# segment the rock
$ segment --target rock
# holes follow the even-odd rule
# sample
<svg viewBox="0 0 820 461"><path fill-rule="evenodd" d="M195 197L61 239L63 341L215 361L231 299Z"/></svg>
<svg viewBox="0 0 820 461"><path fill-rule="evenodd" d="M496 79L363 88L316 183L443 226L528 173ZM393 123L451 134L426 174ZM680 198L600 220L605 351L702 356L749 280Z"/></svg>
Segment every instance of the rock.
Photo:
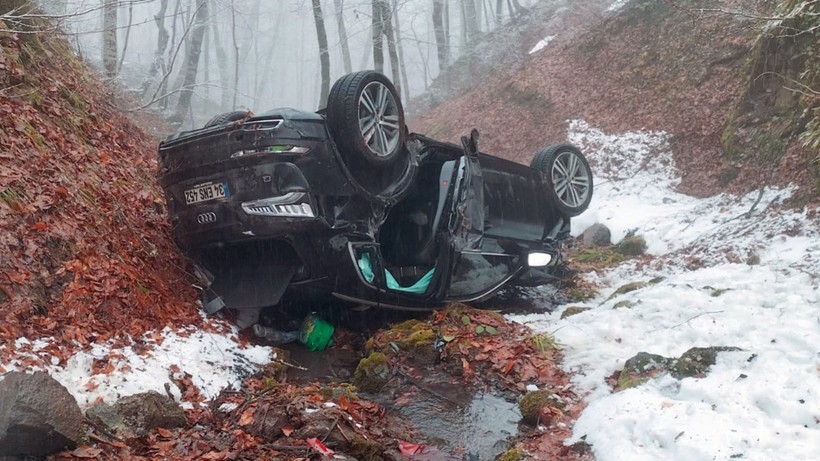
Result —
<svg viewBox="0 0 820 461"><path fill-rule="evenodd" d="M562 313L560 317L562 319L568 318L568 317L579 314L586 311L590 310L592 309L588 307L574 306L570 306L565 309Z"/></svg>
<svg viewBox="0 0 820 461"><path fill-rule="evenodd" d="M520 448L513 448L506 451L498 456L495 461L523 461L527 459L526 452Z"/></svg>
<svg viewBox="0 0 820 461"><path fill-rule="evenodd" d="M632 282L621 286L612 293L607 299L607 301L612 299L617 296L638 290L647 286L651 283L648 282Z"/></svg>
<svg viewBox="0 0 820 461"><path fill-rule="evenodd" d="M113 405L103 404L95 405L87 410L86 416L93 422L122 438L143 437L155 429L160 427L169 429L187 426L187 421L184 411L178 403L173 400L154 391L150 391L122 398Z"/></svg>
<svg viewBox="0 0 820 461"><path fill-rule="evenodd" d="M43 456L62 450L75 448L82 435L83 415L76 401L66 388L46 373L38 372L31 374L11 372L0 382L0 456L8 455L25 456Z"/></svg>
<svg viewBox="0 0 820 461"><path fill-rule="evenodd" d="M645 240L641 235L634 235L623 238L616 246L616 251L625 256L639 256L644 254L647 248Z"/></svg>
<svg viewBox="0 0 820 461"><path fill-rule="evenodd" d="M760 257L755 253L750 253L746 261L746 264L751 266L760 264Z"/></svg>
<svg viewBox="0 0 820 461"><path fill-rule="evenodd" d="M581 235L582 240L585 245L598 246L605 246L611 244L611 232L608 227L600 223L596 223L586 229Z"/></svg>
<svg viewBox="0 0 820 461"><path fill-rule="evenodd" d="M688 377L697 377L704 376L710 367L715 364L717 352L734 351L742 350L735 347L715 346L703 348L695 347L688 350L677 359L670 369L671 375L677 379L682 379Z"/></svg>
<svg viewBox="0 0 820 461"><path fill-rule="evenodd" d="M563 409L565 406L560 397L547 390L540 390L529 392L523 396L519 404L519 409L525 422L532 425L542 424L548 427L550 423L548 415L550 413L542 410L552 408Z"/></svg>
<svg viewBox="0 0 820 461"><path fill-rule="evenodd" d="M613 307L613 309L619 309L624 308L629 309L635 306L637 303L634 302L629 300L623 300L616 303Z"/></svg>
<svg viewBox="0 0 820 461"><path fill-rule="evenodd" d="M367 358L361 360L356 368L353 379L353 384L358 388L364 392L373 393L380 391L383 386L387 383L389 375L389 365L386 357L383 353L375 352L370 354Z"/></svg>
<svg viewBox="0 0 820 461"><path fill-rule="evenodd" d="M623 369L618 379L616 390L617 391L635 387L643 383L656 376L669 372L674 359L667 358L662 356L645 352L641 352L626 361Z"/></svg>

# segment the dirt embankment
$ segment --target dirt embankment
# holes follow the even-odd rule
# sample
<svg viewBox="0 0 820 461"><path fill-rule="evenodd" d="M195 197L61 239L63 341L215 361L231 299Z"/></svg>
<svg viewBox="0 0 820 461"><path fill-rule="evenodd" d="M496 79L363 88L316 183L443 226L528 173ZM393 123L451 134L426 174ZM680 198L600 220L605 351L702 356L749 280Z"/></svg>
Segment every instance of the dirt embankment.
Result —
<svg viewBox="0 0 820 461"><path fill-rule="evenodd" d="M516 65L505 64L480 78L473 88L412 119L410 129L453 141L474 127L481 130L483 149L526 164L539 148L566 140L566 120L581 119L605 131L662 130L672 134L671 147L683 177L681 191L702 197L724 190L745 191L763 184L799 183L804 197L811 197L816 186L810 170L811 154L797 138L806 121L793 117L789 130L779 128L773 160L761 162L760 143L753 142L754 128L737 130L743 142L725 134L736 127L738 115L754 110L769 117L781 115L776 111L761 111L759 105L744 103L760 60L772 58L759 50L763 23L739 15L695 12L699 8L715 8L714 3L696 0L682 2L633 0L616 12L607 12L595 1L573 3L573 8L555 11L560 21L546 10L542 21L529 21L530 32L519 36L533 38L519 47L531 49L541 37L555 36L543 50L522 57ZM726 10L741 6L748 11L769 12L764 1L721 2L720 7ZM813 37L797 46L777 48L795 54L781 59L796 61L812 46ZM797 108L799 98L783 96L780 100ZM750 115L742 120L748 124L762 124L760 119ZM756 98L766 104L775 98ZM807 107L818 106L816 97Z"/></svg>
<svg viewBox="0 0 820 461"><path fill-rule="evenodd" d="M155 183L155 158L156 140L137 127L114 106L114 96L81 64L64 41L36 34L0 34L0 343L11 347L16 338L56 337L63 345L103 341L123 332L138 336L147 329L198 320L197 309L191 304L196 295L180 269L185 265L169 238L163 199ZM69 351L49 351L62 360Z"/></svg>

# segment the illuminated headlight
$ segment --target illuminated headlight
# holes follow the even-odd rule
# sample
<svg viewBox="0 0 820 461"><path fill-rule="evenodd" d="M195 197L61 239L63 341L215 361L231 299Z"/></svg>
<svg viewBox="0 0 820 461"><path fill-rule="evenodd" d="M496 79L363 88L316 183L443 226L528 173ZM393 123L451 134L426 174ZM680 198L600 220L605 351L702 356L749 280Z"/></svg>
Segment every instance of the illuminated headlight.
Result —
<svg viewBox="0 0 820 461"><path fill-rule="evenodd" d="M551 262L552 258L550 254L542 252L533 252L528 254L527 259L527 265L530 267L542 267L546 266Z"/></svg>
<svg viewBox="0 0 820 461"><path fill-rule="evenodd" d="M309 152L310 148L305 146L281 145L274 145L272 146L268 146L255 149L247 149L238 151L231 154L231 158L235 158L252 155L256 155L270 153L289 153L304 154Z"/></svg>
<svg viewBox="0 0 820 461"><path fill-rule="evenodd" d="M314 211L309 203L300 203L306 198L306 194L301 192L292 192L282 196L267 198L249 202L242 203L242 208L245 213L250 215L284 217L296 217L313 218L316 216Z"/></svg>

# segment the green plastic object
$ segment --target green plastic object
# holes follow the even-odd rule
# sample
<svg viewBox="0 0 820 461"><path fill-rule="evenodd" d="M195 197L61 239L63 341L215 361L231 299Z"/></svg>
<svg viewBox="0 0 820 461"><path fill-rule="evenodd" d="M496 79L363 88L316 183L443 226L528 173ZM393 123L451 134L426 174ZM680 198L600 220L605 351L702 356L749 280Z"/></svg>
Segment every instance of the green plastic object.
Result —
<svg viewBox="0 0 820 461"><path fill-rule="evenodd" d="M388 288L393 290L418 294L425 293L433 278L435 268L432 268L423 276L412 285L407 287L401 286L392 274L385 268L385 277ZM360 271L367 282L373 282L374 276L369 253L364 253L361 258L357 261Z"/></svg>
<svg viewBox="0 0 820 461"><path fill-rule="evenodd" d="M299 340L309 351L320 351L325 349L333 344L333 338L334 326L322 319L312 314L305 318L300 329Z"/></svg>

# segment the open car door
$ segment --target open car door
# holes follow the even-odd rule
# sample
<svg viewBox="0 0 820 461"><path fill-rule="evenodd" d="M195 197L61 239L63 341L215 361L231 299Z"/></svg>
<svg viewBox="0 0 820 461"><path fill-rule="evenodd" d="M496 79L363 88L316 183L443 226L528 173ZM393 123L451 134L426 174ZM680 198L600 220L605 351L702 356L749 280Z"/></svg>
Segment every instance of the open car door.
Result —
<svg viewBox="0 0 820 461"><path fill-rule="evenodd" d="M459 165L453 211L450 216L450 267L446 299L456 301L469 301L478 300L492 293L513 276L519 264L518 257L501 251L494 251L495 241L486 241L484 233L485 218L483 173L480 165L477 145L478 132L473 130L470 137L461 138L465 153L459 161Z"/></svg>

